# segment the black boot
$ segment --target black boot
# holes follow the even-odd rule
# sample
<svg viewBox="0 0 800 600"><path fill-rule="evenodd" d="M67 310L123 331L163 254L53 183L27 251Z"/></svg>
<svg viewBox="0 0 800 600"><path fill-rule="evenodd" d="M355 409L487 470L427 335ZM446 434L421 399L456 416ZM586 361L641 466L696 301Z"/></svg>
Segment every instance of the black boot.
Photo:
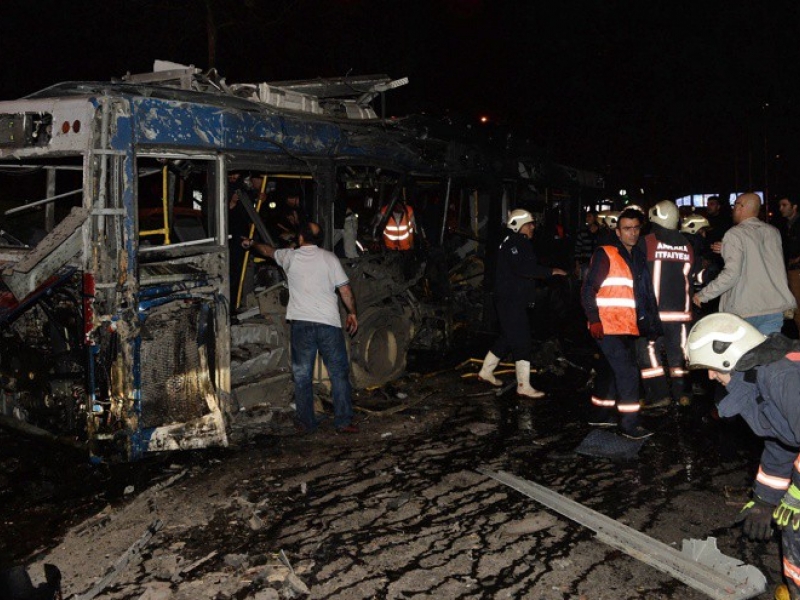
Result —
<svg viewBox="0 0 800 600"><path fill-rule="evenodd" d="M638 413L624 413L620 415L620 433L625 437L635 440L639 440L646 439L654 434L641 425Z"/></svg>

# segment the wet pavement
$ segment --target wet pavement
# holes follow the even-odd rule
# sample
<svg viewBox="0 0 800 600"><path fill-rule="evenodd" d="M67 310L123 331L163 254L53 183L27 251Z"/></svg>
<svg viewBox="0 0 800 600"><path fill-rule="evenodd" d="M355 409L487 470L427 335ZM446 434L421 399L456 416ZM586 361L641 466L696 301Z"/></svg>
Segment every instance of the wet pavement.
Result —
<svg viewBox="0 0 800 600"><path fill-rule="evenodd" d="M679 545L683 538L717 537L720 551L761 568L772 586L779 581L777 535L768 545L745 541L730 524L745 501L758 463L760 444L741 423L714 420L709 400L697 399L689 409L675 408L645 419L656 434L644 444L635 460L617 462L575 454L574 450L591 430L584 423L591 355L562 341L568 361L535 376L535 386L550 393L543 401L519 401L511 394L496 398L451 359L437 364L438 375L409 377L393 386L413 399L427 399L393 417L362 416L362 434L344 438L325 428L316 435L297 439L278 423L242 439L238 447L223 451L183 454L117 468L91 467L79 456L5 433L0 434L3 530L1 547L3 564L26 564L35 573L46 560L61 566L68 593L83 592L156 517L165 523L140 561L128 567L98 598L258 598L297 597L354 599L383 598L455 598L616 599L703 598L702 594L600 542L590 532L475 471L479 467L506 471L543 485L668 544ZM155 493L154 483L185 472L181 481ZM379 393L359 397L359 405L370 406Z"/></svg>

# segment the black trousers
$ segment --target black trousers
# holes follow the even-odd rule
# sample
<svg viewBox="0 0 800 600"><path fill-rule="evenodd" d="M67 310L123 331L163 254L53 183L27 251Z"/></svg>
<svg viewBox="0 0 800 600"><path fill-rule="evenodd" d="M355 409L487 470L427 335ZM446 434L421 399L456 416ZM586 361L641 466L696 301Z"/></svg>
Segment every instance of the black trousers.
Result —
<svg viewBox="0 0 800 600"><path fill-rule="evenodd" d="M495 303L501 333L490 350L497 356L501 358L511 352L514 361L530 361L532 349L530 326L527 303L521 302L517 299L498 298Z"/></svg>
<svg viewBox="0 0 800 600"><path fill-rule="evenodd" d="M648 404L667 398L677 401L688 392L687 382L688 374L683 349L688 332L689 324L680 322L665 322L663 325L664 335L653 342L643 337L639 338L636 344L638 361Z"/></svg>

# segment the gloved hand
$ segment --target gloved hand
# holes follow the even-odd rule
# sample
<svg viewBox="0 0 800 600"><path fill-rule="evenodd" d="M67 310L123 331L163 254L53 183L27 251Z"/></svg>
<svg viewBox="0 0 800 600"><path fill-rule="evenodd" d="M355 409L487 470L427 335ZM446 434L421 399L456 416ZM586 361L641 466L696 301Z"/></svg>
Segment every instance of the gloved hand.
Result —
<svg viewBox="0 0 800 600"><path fill-rule="evenodd" d="M604 337L604 332L602 322L589 323L589 328L592 338L599 340Z"/></svg>
<svg viewBox="0 0 800 600"><path fill-rule="evenodd" d="M773 516L778 527L782 529L791 524L792 529L797 532L800 527L800 489L793 482L790 486L777 507L774 511Z"/></svg>
<svg viewBox="0 0 800 600"><path fill-rule="evenodd" d="M764 541L768 540L772 534L771 524L772 520L774 505L768 503L754 495L752 500L744 505L735 521L736 524L743 523L743 532L750 540Z"/></svg>

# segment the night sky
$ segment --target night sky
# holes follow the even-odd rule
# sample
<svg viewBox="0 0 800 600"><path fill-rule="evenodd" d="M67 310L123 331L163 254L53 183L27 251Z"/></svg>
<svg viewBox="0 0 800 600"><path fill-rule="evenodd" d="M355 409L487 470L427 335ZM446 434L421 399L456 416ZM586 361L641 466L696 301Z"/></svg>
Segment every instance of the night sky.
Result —
<svg viewBox="0 0 800 600"><path fill-rule="evenodd" d="M657 197L763 188L767 185L771 196L800 189L800 2L710 1L568 2L464 0L274 0L76 0L58 3L29 0L3 2L0 36L2 71L0 98L15 98L64 80L106 80L131 72L149 72L156 57L208 69L212 62L228 82L269 81L383 73L393 78L410 77L409 85L386 96L388 111L394 115L422 112L476 121L480 115L490 116L489 126L530 140L559 162L606 173L610 186L645 187ZM209 45L209 31L215 32L216 44Z"/></svg>

